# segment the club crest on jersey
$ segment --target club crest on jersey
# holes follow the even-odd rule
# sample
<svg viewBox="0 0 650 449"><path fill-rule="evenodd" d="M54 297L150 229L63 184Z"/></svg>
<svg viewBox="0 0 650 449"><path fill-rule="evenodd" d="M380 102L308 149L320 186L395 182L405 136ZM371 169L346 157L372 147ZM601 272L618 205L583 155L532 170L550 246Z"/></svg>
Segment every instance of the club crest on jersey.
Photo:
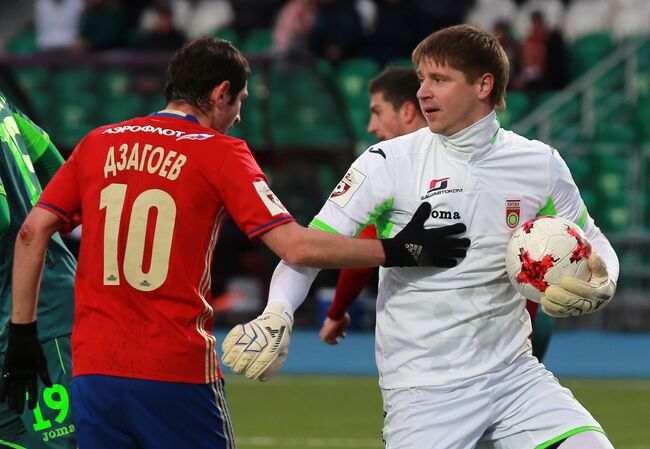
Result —
<svg viewBox="0 0 650 449"><path fill-rule="evenodd" d="M255 189L272 216L288 212L281 202L268 186L266 182L261 180L253 182Z"/></svg>
<svg viewBox="0 0 650 449"><path fill-rule="evenodd" d="M520 221L520 205L521 201L518 199L506 199L506 223L508 227L512 229L516 228Z"/></svg>
<svg viewBox="0 0 650 449"><path fill-rule="evenodd" d="M328 199L341 207L345 207L366 178L364 174L354 168L351 168L335 188Z"/></svg>
<svg viewBox="0 0 650 449"><path fill-rule="evenodd" d="M177 141L184 140L205 140L214 136L213 134L201 133L197 133L193 134L188 134L181 136L176 139Z"/></svg>

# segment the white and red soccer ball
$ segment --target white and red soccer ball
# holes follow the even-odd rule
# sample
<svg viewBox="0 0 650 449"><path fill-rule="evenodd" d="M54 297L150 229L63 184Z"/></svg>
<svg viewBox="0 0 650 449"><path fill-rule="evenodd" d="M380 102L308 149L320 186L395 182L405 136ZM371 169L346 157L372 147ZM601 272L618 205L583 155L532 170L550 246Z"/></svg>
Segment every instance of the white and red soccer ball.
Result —
<svg viewBox="0 0 650 449"><path fill-rule="evenodd" d="M561 217L543 216L531 220L523 224L512 236L507 247L506 260L506 268L510 280L519 293L531 300L539 303L544 292L549 285L560 285L562 277L573 276L582 280L589 280L591 272L587 262L592 252L591 246L583 231L574 223Z"/></svg>

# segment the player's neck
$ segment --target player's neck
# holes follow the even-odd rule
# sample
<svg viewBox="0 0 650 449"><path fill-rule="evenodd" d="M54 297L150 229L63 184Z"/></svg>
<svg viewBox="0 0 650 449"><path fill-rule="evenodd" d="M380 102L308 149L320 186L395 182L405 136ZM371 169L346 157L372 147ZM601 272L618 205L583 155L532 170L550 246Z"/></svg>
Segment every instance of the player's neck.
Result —
<svg viewBox="0 0 650 449"><path fill-rule="evenodd" d="M186 103L172 102L166 105L164 112L168 112L181 115L191 115L195 117L199 122L202 126L209 127L210 120L202 111Z"/></svg>
<svg viewBox="0 0 650 449"><path fill-rule="evenodd" d="M445 146L452 148L457 151L464 153L473 153L487 147L492 141L500 126L494 110L479 120L466 128L449 137L440 136Z"/></svg>

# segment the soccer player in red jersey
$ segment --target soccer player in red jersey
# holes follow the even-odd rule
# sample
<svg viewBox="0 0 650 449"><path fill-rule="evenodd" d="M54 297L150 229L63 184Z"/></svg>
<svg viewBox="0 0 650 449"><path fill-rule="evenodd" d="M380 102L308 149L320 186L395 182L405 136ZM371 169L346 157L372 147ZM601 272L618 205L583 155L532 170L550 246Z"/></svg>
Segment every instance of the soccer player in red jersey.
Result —
<svg viewBox="0 0 650 449"><path fill-rule="evenodd" d="M210 36L192 41L173 55L167 68L166 110L92 130L82 141L52 180L17 234L13 278L13 307L7 352L17 355L4 363L3 380L10 397L36 391L36 376L46 377L45 359L37 338L35 309L46 245L52 233L84 224L75 283L75 315L72 340L73 361L72 410L80 449L136 448L143 449L210 449L235 447L212 330L212 309L209 304L210 262L222 223L229 217L251 238L258 238L290 264L326 267L383 265L388 266L416 266L429 263L441 237L432 229L423 229L431 207L423 206L419 220L413 220L399 235L384 241L356 240L299 226L271 190L245 142L225 135L240 119L240 105L247 95L248 61L231 43ZM270 338L254 343L272 355L285 329L264 327ZM262 316L282 315L284 311L269 306Z"/></svg>

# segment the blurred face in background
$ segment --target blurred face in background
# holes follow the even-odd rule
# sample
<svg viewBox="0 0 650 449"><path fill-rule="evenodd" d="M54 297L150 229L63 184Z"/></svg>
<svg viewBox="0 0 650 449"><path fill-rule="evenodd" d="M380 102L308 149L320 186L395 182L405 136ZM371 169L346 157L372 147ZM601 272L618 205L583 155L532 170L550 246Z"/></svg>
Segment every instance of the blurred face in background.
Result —
<svg viewBox="0 0 650 449"><path fill-rule="evenodd" d="M425 59L418 65L417 72L421 82L421 86L417 94L418 99L429 128L432 132L446 136L450 136L468 127L488 114L493 109L489 102L489 97L493 84L493 76L486 73L473 82L469 82L463 72L429 59Z"/></svg>
<svg viewBox="0 0 650 449"><path fill-rule="evenodd" d="M367 131L380 140L388 140L406 133L402 113L401 115L402 106L399 110L395 110L393 104L385 100L383 92L371 93L370 104L370 120L368 124Z"/></svg>

